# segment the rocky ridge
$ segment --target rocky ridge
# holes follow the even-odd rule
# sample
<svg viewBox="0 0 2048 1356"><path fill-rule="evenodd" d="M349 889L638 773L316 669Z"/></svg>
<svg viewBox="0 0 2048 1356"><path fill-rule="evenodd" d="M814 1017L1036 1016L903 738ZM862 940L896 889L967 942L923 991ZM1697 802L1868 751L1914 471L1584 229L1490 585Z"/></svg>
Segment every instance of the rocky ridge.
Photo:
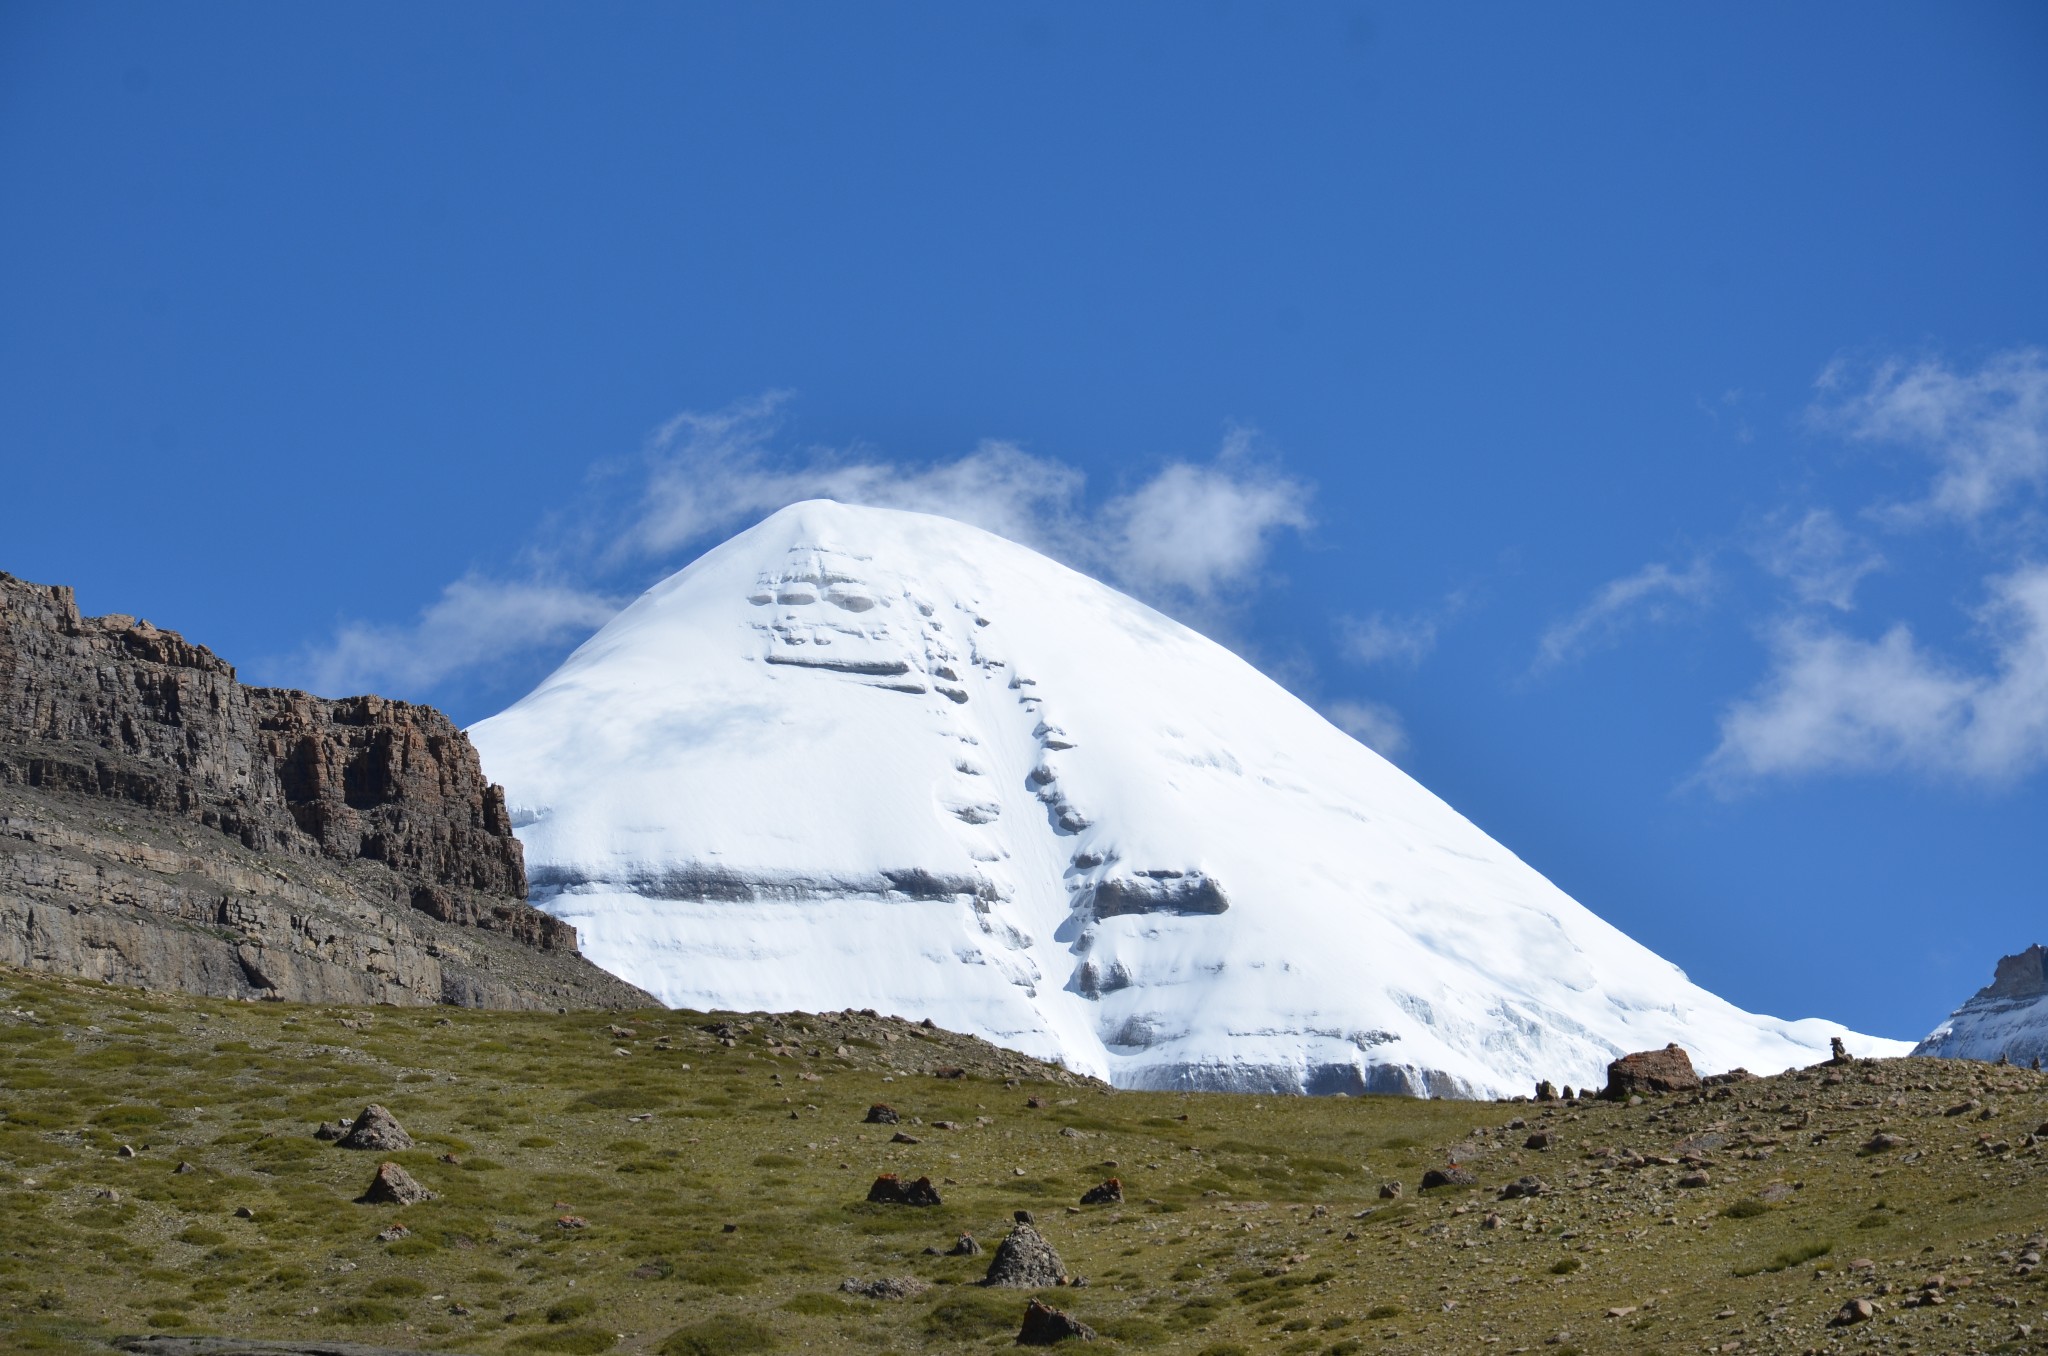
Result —
<svg viewBox="0 0 2048 1356"><path fill-rule="evenodd" d="M2037 1064L2048 1055L2048 948L2036 944L2019 953L1999 959L1992 982L1963 1003L1912 1052L1917 1055Z"/></svg>
<svg viewBox="0 0 2048 1356"><path fill-rule="evenodd" d="M574 929L527 905L523 858L499 788L486 781L468 739L438 710L368 695L331 701L304 692L243 686L229 663L177 634L128 616L82 617L68 587L35 585L0 572L0 962L108 981L236 998L504 1007L645 1006L648 997L579 957Z"/></svg>

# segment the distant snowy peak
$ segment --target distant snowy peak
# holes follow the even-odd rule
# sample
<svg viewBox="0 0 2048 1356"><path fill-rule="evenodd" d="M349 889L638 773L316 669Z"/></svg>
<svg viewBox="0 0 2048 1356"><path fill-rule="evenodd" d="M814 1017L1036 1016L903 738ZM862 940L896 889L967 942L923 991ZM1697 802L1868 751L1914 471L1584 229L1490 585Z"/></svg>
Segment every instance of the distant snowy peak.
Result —
<svg viewBox="0 0 2048 1356"><path fill-rule="evenodd" d="M538 905L577 925L586 955L676 1005L770 1010L874 1007L984 1036L1128 1086L1489 1095L1525 1091L1538 1079L1594 1084L1613 1055L1679 1041L1709 1071L1742 1065L1759 1072L1822 1059L1839 1025L1758 1018L1733 1008L1578 905L1433 795L1228 651L1134 600L1019 545L944 518L812 501L782 510L648 591L519 704L471 730L490 776L506 785ZM1860 1054L1906 1047L1849 1035Z"/></svg>
<svg viewBox="0 0 2048 1356"><path fill-rule="evenodd" d="M1913 1050L1916 1055L1995 1061L2003 1057L2022 1064L2048 1058L2048 950L2037 944L2020 953L1999 959L1992 982L1963 1004Z"/></svg>

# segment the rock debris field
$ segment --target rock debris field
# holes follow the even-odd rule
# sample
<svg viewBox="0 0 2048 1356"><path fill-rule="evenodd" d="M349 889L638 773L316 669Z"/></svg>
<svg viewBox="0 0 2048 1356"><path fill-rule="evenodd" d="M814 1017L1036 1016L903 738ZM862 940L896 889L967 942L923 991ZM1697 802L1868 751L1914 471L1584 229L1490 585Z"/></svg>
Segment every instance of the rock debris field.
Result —
<svg viewBox="0 0 2048 1356"><path fill-rule="evenodd" d="M282 1352L339 1340L402 1351L719 1353L1001 1350L1019 1343L1193 1353L1995 1352L2048 1350L2040 1265L2048 1246L2048 1080L2028 1068L1929 1059L1859 1060L1623 1100L1475 1102L1119 1092L964 1037L872 1014L518 1013L246 1003L168 996L0 970L0 1348L60 1352L228 1350L199 1338L259 1339Z"/></svg>

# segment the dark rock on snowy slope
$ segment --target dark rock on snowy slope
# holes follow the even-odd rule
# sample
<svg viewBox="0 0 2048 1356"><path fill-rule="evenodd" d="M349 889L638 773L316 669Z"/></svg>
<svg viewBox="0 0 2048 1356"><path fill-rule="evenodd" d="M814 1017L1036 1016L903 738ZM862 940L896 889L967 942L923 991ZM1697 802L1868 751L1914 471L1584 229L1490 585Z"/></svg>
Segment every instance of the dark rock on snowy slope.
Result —
<svg viewBox="0 0 2048 1356"><path fill-rule="evenodd" d="M0 963L152 988L306 1001L524 1007L650 1005L650 998L580 958L573 929L526 904L523 858L499 788L486 782L466 736L435 709L369 696L330 700L295 691L242 686L228 662L173 633L126 616L81 617L69 588L39 586L0 573Z"/></svg>
<svg viewBox="0 0 2048 1356"><path fill-rule="evenodd" d="M2024 1064L2048 1057L2048 948L2038 944L1998 960L1992 982L1966 1001L1912 1051L1916 1055L1995 1061L2001 1058Z"/></svg>

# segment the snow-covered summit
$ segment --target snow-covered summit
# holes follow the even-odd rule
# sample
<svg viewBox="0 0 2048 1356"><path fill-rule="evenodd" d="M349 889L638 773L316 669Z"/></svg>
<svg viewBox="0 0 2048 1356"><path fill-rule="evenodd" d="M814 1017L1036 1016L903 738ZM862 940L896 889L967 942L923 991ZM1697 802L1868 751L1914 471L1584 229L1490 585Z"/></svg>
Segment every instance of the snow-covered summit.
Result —
<svg viewBox="0 0 2048 1356"><path fill-rule="evenodd" d="M1742 1065L1760 1073L1820 1059L1837 1033L1862 1054L1905 1050L1819 1020L1788 1022L1740 1012L1593 915L1418 784L1222 647L1120 593L1017 544L937 516L810 501L780 511L646 592L517 705L470 730L490 776L506 785L538 906L576 925L587 957L676 1005L747 1010L874 1008L961 1029L1129 1086L1485 1095L1525 1092L1537 1078L1595 1084L1614 1054L1680 1042L1707 1072Z"/></svg>

